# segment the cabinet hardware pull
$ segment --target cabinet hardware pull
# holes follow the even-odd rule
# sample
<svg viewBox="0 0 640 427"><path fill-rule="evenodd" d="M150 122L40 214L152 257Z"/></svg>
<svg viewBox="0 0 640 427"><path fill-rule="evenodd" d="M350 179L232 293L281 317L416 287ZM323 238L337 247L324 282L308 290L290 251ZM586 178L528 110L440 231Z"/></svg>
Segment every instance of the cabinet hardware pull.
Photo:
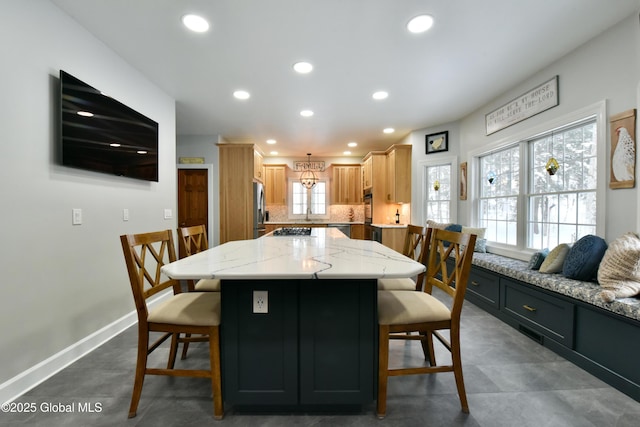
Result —
<svg viewBox="0 0 640 427"><path fill-rule="evenodd" d="M470 283L474 286L479 286L479 283L475 281L473 281Z"/></svg>
<svg viewBox="0 0 640 427"><path fill-rule="evenodd" d="M524 306L523 304L523 308L524 308L529 311L532 312L538 311L537 310L537 309L533 307L531 307L525 304Z"/></svg>

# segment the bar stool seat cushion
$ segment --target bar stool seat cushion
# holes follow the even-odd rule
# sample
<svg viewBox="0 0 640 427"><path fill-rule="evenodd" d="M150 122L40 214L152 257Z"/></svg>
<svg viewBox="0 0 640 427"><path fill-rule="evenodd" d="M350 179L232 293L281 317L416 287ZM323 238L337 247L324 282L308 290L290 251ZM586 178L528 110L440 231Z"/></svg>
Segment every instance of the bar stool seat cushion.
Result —
<svg viewBox="0 0 640 427"><path fill-rule="evenodd" d="M220 279L201 279L196 283L194 287L195 291L206 292L220 292L221 288L221 284Z"/></svg>
<svg viewBox="0 0 640 427"><path fill-rule="evenodd" d="M421 292L416 292L396 291L393 290L389 291L378 291L378 323L386 325L398 325L431 322L447 320L451 320L451 311L441 302L431 295Z"/></svg>
<svg viewBox="0 0 640 427"><path fill-rule="evenodd" d="M157 307L151 310L147 318L148 322L173 324L180 325L207 326L213 326L220 325L220 315L221 311L220 302L220 293L212 292L190 292L178 294L173 296L167 301L162 303Z"/></svg>

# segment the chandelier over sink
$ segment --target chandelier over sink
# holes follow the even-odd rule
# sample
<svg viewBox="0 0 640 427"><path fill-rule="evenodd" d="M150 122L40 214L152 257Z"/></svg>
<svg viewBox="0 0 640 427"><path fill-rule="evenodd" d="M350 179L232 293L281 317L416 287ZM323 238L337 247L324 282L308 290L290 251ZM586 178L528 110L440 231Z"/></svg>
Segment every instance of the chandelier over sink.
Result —
<svg viewBox="0 0 640 427"><path fill-rule="evenodd" d="M310 159L311 153L307 153L308 159L307 163L303 165L303 170L300 176L299 181L305 188L310 189L315 185L318 179L313 170Z"/></svg>

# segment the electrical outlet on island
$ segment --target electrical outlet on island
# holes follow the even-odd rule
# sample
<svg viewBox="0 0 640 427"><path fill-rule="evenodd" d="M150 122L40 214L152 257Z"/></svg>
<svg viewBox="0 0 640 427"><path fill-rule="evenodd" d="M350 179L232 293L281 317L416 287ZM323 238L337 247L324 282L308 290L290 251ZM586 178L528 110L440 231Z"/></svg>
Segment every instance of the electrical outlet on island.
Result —
<svg viewBox="0 0 640 427"><path fill-rule="evenodd" d="M268 313L268 291L263 291L253 290L253 313Z"/></svg>

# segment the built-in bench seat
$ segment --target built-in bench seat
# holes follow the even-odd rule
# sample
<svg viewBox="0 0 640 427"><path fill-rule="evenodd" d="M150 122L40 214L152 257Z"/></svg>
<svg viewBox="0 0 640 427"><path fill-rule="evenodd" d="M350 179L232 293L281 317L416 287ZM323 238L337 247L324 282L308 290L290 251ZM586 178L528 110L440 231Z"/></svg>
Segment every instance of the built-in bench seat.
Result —
<svg viewBox="0 0 640 427"><path fill-rule="evenodd" d="M621 298L609 303L604 302L598 294L603 289L595 282L587 282L569 279L559 274L547 274L534 270L528 269L527 262L495 254L475 252L472 263L480 267L523 282L585 302L620 315L640 321L640 298Z"/></svg>
<svg viewBox="0 0 640 427"><path fill-rule="evenodd" d="M637 365L637 358L640 353L640 298L617 299L609 303L604 302L598 293L603 289L596 283L569 279L559 274L545 274L529 269L527 262L495 254L475 252L465 297L471 303L493 315L548 348L632 397L640 402L640 370Z"/></svg>

